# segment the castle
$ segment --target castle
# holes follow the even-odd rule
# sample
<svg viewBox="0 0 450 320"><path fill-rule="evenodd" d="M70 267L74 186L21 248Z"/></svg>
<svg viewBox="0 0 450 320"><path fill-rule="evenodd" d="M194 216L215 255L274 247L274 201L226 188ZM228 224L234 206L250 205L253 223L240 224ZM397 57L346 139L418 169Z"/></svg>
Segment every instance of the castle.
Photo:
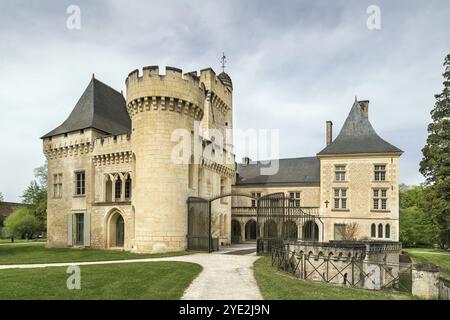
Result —
<svg viewBox="0 0 450 320"><path fill-rule="evenodd" d="M344 238L346 225L354 224L357 239L372 239L398 241L398 161L402 151L380 138L373 129L368 119L368 101L355 101L340 133L333 142L332 135L332 123L327 121L327 146L314 157L279 160L279 170L275 175L265 176L260 174L261 164L247 158L240 164L235 163L233 151L233 85L230 77L224 72L217 75L211 68L183 74L178 68L167 67L164 76L156 65L130 72L126 80L126 99L120 93L93 77L72 112L63 124L42 137L44 152L48 161L49 184L47 218L48 243L50 247L81 247L121 249L137 252L159 252L184 250L187 246L188 212L186 199L193 197L209 199L222 194L247 194L256 197L277 192L284 193L295 207L313 209L320 223L312 222L314 240L324 242ZM211 203L211 213L213 217L212 233L221 245L256 240L256 199L232 196ZM305 238L304 226L294 226L299 230L295 234L300 240ZM227 137L219 144L212 132ZM273 233L280 232L281 226L274 226Z"/></svg>

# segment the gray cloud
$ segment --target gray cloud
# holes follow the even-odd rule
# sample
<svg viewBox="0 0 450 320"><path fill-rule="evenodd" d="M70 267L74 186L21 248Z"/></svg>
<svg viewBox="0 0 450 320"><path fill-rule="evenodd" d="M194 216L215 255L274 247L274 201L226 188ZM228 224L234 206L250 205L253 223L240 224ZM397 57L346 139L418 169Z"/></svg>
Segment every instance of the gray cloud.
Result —
<svg viewBox="0 0 450 320"><path fill-rule="evenodd" d="M401 181L412 184L424 180L417 171L426 135L429 112L434 103L433 95L441 90L443 57L450 52L448 38L450 2L446 1L378 1L382 16L381 30L371 31L366 28L366 9L372 1L174 1L31 1L5 0L0 3L0 126L3 132L0 188L7 200L16 201L32 177L32 169L45 162L39 137L65 120L93 74L118 90L124 89L124 79L131 70L153 64L177 66L186 71L197 70L210 66L219 72L219 59L222 51L226 52L229 62L227 70L234 82L235 128L280 128L280 156L285 157L315 155L324 145L324 121L333 120L336 135L345 119L355 96L370 99L370 120L382 137L405 151L401 161ZM71 4L80 5L82 14L81 30L67 30L66 25L66 7Z"/></svg>

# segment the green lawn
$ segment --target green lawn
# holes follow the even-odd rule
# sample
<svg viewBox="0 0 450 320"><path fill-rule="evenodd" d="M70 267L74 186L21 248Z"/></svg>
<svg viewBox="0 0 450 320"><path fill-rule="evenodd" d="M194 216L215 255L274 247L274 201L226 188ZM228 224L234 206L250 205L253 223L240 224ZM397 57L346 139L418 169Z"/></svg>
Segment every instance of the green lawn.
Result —
<svg viewBox="0 0 450 320"><path fill-rule="evenodd" d="M140 254L123 251L101 250L82 249L62 248L46 248L44 243L38 243L34 242L25 244L20 243L8 245L4 244L0 245L0 264L29 264L44 263L96 261L152 258L170 256L176 256L190 254L187 252L180 252L161 254Z"/></svg>
<svg viewBox="0 0 450 320"><path fill-rule="evenodd" d="M257 260L254 265L254 274L259 287L264 299L269 300L401 300L414 299L410 294L382 291L373 291L362 289L350 288L346 288L335 285L323 283L306 281L300 280L287 273L278 270L272 267L270 257L264 257Z"/></svg>
<svg viewBox="0 0 450 320"><path fill-rule="evenodd" d="M13 299L27 299L46 300L61 299L66 300L75 299L79 300L86 299L95 299L99 300L116 299L124 300L129 299L150 299L155 300L162 299L179 300L185 290L202 269L200 265L182 262L145 262L141 263L81 266L81 290L68 290L66 283L69 276L66 272L67 268L63 267L38 268L34 269L18 269L0 270L1 283L0 288L0 300Z"/></svg>
<svg viewBox="0 0 450 320"><path fill-rule="evenodd" d="M406 251L411 258L412 258L414 262L425 262L434 264L442 268L450 269L450 254L447 250L439 249L417 248L406 248L402 251ZM441 271L441 275L449 279L450 279L450 272L444 272L446 271L442 272Z"/></svg>
<svg viewBox="0 0 450 320"><path fill-rule="evenodd" d="M431 263L444 268L450 269L450 254L447 250L439 249L415 248L404 248L403 251L406 251L413 260L417 262L426 262Z"/></svg>

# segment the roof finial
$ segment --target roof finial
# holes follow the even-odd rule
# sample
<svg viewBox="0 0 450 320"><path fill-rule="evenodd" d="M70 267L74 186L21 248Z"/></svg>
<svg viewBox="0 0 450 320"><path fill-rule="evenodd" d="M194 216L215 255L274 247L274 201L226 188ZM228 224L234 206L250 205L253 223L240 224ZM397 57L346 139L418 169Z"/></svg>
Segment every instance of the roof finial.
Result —
<svg viewBox="0 0 450 320"><path fill-rule="evenodd" d="M220 60L221 62L222 71L224 72L225 67L226 63L227 62L226 57L223 51L223 54Z"/></svg>
<svg viewBox="0 0 450 320"><path fill-rule="evenodd" d="M357 102L357 96L355 94L355 102Z"/></svg>
<svg viewBox="0 0 450 320"><path fill-rule="evenodd" d="M92 79L95 79L95 73L92 73Z"/></svg>

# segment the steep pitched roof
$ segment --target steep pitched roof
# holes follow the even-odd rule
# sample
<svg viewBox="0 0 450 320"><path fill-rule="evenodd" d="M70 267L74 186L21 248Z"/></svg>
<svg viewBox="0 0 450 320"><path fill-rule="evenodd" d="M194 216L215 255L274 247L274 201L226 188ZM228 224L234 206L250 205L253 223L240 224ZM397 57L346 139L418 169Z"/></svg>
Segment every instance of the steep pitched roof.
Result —
<svg viewBox="0 0 450 320"><path fill-rule="evenodd" d="M318 157L306 157L302 158L279 159L279 169L277 173L273 175L261 175L261 168L268 167L266 164L263 165L259 162L248 164L249 165L238 164L237 170L238 176L237 175L236 185L265 184L288 184L293 183L311 185L318 185L320 182L320 165Z"/></svg>
<svg viewBox="0 0 450 320"><path fill-rule="evenodd" d="M403 151L382 139L375 131L372 126L367 117L364 115L359 102L355 101L347 118L339 134L335 140L321 151L317 155L345 154L372 153L402 153Z"/></svg>
<svg viewBox="0 0 450 320"><path fill-rule="evenodd" d="M131 131L131 121L126 109L126 102L122 94L105 84L101 82L93 77L91 81L87 87L71 113L64 123L41 138L44 138L79 130L89 128L94 128L112 135L126 133Z"/></svg>

